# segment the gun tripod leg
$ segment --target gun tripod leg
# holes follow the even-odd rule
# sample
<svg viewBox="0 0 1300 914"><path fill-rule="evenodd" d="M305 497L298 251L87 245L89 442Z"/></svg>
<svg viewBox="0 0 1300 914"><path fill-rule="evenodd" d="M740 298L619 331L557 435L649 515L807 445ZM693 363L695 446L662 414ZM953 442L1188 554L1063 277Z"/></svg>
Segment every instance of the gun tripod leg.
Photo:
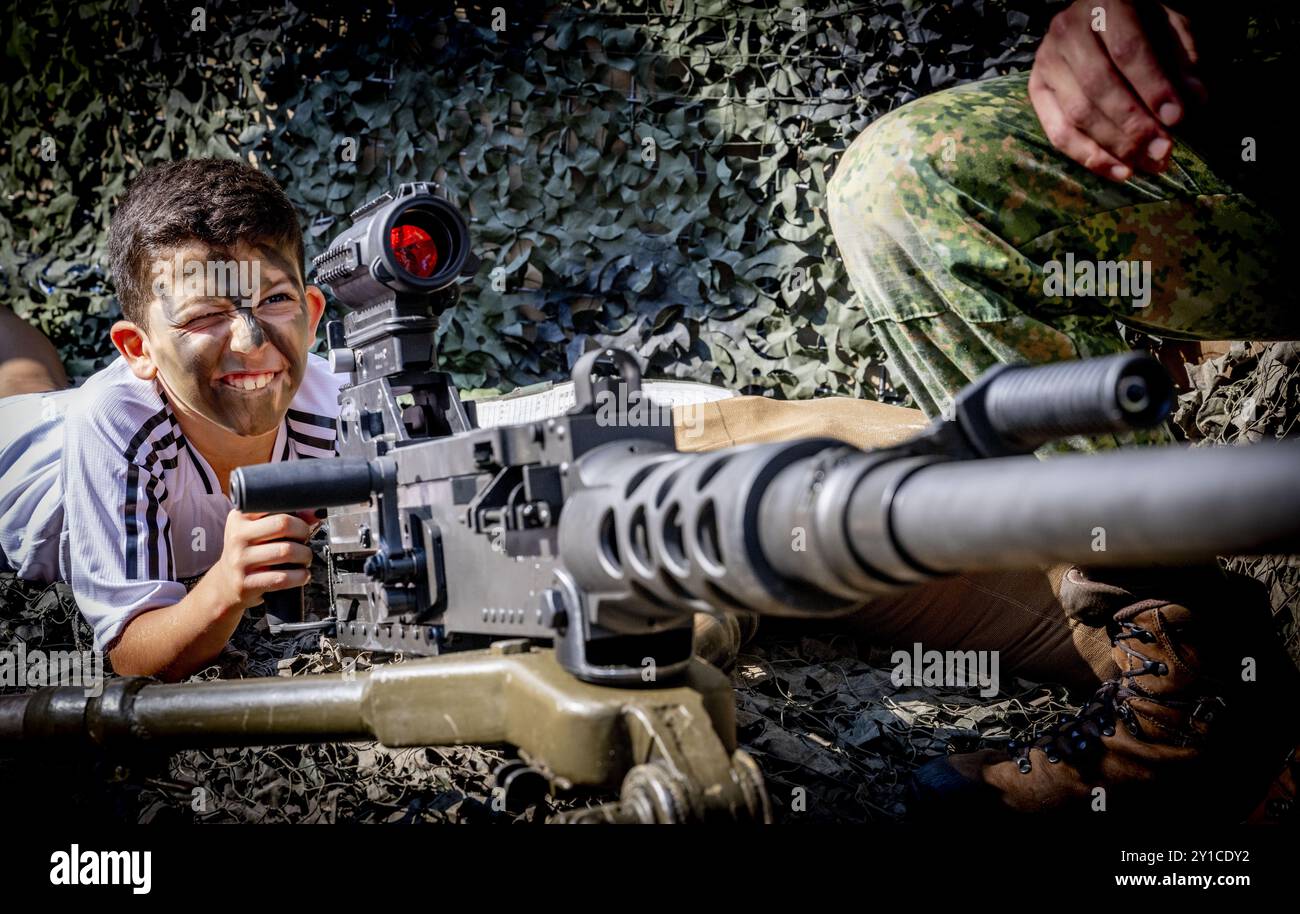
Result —
<svg viewBox="0 0 1300 914"><path fill-rule="evenodd" d="M624 709L635 764L625 775L617 802L560 817L567 822L610 822L653 824L678 824L719 821L771 823L771 809L761 773L751 757L740 749L729 754L709 720L702 720L685 706L668 704L656 706L639 705Z"/></svg>

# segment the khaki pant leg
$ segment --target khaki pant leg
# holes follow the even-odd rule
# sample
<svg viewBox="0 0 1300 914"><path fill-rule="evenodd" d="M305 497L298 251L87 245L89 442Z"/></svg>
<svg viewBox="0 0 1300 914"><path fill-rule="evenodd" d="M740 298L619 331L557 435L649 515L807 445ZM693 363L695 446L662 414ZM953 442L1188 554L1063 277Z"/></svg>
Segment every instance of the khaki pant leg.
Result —
<svg viewBox="0 0 1300 914"><path fill-rule="evenodd" d="M1060 581L1068 566L1061 565L1045 570L969 574L940 579L894 596L876 599L852 618L851 627L855 635L876 644L908 649L918 642L925 649L998 651L999 672L1003 680L1017 676L1037 681L1056 682L1078 690L1090 691L1103 680L1119 674L1110 654L1111 646L1107 633L1067 617L1059 598Z"/></svg>
<svg viewBox="0 0 1300 914"><path fill-rule="evenodd" d="M817 437L833 438L863 449L889 446L913 438L925 428L927 421L921 410L893 406L876 401L839 397L802 401L786 401L757 396L739 396L732 398L693 406L673 407L677 449L690 452L707 451L730 446Z"/></svg>

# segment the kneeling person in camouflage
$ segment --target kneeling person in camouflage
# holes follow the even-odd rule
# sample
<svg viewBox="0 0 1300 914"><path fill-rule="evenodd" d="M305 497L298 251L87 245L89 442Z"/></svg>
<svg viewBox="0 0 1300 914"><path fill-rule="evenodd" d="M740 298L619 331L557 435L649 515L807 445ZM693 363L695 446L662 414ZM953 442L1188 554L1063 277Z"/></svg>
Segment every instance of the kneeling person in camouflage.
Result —
<svg viewBox="0 0 1300 914"><path fill-rule="evenodd" d="M1284 159L1275 114L1263 115L1262 86L1279 85L1230 46L1236 13L1215 9L1213 27L1197 28L1191 3L1180 11L1157 3L1085 0L1057 15L1030 72L961 86L915 101L876 120L845 152L830 187L829 214L837 244L890 369L929 417L944 411L960 389L996 363L1053 361L1101 355L1129 349L1120 326L1174 340L1300 338L1300 313L1286 279L1284 242L1294 181L1272 181ZM1146 813L1160 793L1171 811L1192 784L1226 816L1244 816L1296 738L1273 723L1286 718L1296 672L1271 630L1266 596L1247 581L1231 580L1214 568L1163 575L1151 573L1095 580L1079 568L975 581L963 578L868 607L862 625L897 641L915 638L940 649L982 647L995 638L1019 670L1082 683L1093 674L1104 683L1081 715L1031 745L940 760L918 774L919 799L1018 810L1090 810L1101 786L1133 814ZM1247 682L1241 670L1247 659L1260 664L1258 676ZM1114 446L1114 440L1089 440L1074 447ZM1043 668L1064 657L1058 676Z"/></svg>

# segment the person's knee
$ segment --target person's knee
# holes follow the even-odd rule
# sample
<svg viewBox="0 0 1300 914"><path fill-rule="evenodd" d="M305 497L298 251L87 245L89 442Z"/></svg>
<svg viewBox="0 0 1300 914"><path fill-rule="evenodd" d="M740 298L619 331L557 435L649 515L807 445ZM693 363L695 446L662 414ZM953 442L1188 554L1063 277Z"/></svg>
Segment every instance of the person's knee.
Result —
<svg viewBox="0 0 1300 914"><path fill-rule="evenodd" d="M832 223L904 218L915 227L924 227L928 215L938 205L960 204L959 197L981 202L991 194L1005 195L1011 175L1034 153L1037 124L1028 100L1023 76L1011 76L973 83L925 96L880 117L866 128L847 149L828 187L828 210Z"/></svg>
<svg viewBox="0 0 1300 914"><path fill-rule="evenodd" d="M841 226L849 220L858 225L871 221L904 195L895 182L901 178L908 183L914 176L912 155L903 153L908 147L906 137L911 128L913 117L912 108L920 102L913 102L874 121L853 141L843 155L827 187L828 216L837 236Z"/></svg>

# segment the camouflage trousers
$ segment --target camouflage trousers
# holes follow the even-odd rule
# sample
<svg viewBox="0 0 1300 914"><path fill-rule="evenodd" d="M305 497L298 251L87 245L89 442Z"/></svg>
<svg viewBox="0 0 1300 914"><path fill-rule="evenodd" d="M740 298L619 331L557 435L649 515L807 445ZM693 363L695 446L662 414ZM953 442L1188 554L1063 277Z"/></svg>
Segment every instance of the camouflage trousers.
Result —
<svg viewBox="0 0 1300 914"><path fill-rule="evenodd" d="M994 364L1017 361L1036 363L1107 354L1128 349L1119 325L1174 339L1300 339L1300 311L1293 288L1284 288L1283 233L1278 221L1197 155L1196 128L1178 133L1168 169L1159 176L1139 175L1121 185L1096 177L1052 148L1027 97L1027 73L959 86L915 101L876 120L847 149L829 186L828 216L846 268L893 375L930 417L944 410L959 389Z"/></svg>

